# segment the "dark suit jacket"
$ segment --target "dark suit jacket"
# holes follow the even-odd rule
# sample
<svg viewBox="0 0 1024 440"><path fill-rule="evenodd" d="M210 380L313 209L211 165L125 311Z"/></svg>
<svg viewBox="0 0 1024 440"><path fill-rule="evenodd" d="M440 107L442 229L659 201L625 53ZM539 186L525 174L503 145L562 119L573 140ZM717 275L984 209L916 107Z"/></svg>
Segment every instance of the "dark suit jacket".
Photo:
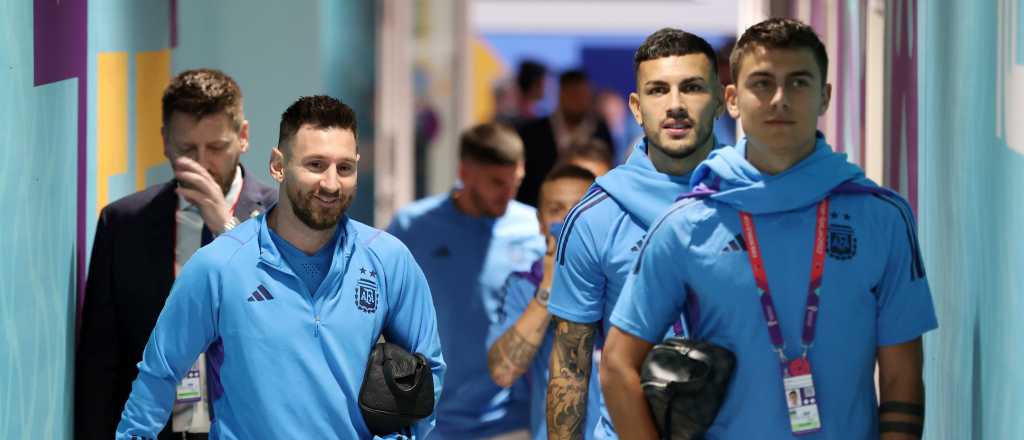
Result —
<svg viewBox="0 0 1024 440"><path fill-rule="evenodd" d="M525 166L525 176L516 196L517 200L532 206L536 206L541 184L548 173L553 167L557 159L557 146L554 131L550 117L541 117L527 122L516 128L524 144L526 157ZM605 123L598 118L594 137L605 142L614 157L610 131Z"/></svg>
<svg viewBox="0 0 1024 440"><path fill-rule="evenodd" d="M176 182L172 181L151 187L113 202L102 210L97 226L88 274L75 372L74 428L76 439L110 439L114 437L115 430L137 374L136 364L141 361L145 345L174 282L175 216L179 199L175 192ZM235 210L235 216L245 222L255 210L263 212L276 202L278 191L246 177ZM204 227L204 239L210 232Z"/></svg>

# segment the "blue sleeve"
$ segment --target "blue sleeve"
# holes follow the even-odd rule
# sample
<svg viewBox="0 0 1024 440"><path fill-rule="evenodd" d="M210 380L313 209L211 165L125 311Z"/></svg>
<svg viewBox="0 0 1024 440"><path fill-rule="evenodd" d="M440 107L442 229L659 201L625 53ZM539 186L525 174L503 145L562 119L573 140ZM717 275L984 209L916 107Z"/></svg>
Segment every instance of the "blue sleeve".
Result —
<svg viewBox="0 0 1024 440"><path fill-rule="evenodd" d="M607 237L596 240L587 216L576 220L563 231L566 236L559 239L550 298L548 308L552 315L574 322L591 323L599 321L603 318L606 295L606 279L601 264L600 249Z"/></svg>
<svg viewBox="0 0 1024 440"><path fill-rule="evenodd" d="M405 246L395 243L389 269L386 273L388 284L389 311L384 329L384 338L415 353L419 353L426 357L432 371L435 403L439 401L445 369L437 327L436 316L431 294L425 276ZM413 438L424 439L435 426L436 411L428 417L423 419L414 425Z"/></svg>
<svg viewBox="0 0 1024 440"><path fill-rule="evenodd" d="M405 217L401 212L396 212L386 230L386 232L397 238L404 243L405 239L404 234L408 226Z"/></svg>
<svg viewBox="0 0 1024 440"><path fill-rule="evenodd" d="M685 269L679 263L685 255L686 250L671 224L671 217L662 217L649 232L632 271L628 277L610 318L611 324L628 333L654 344L661 342L666 335L666 331L680 316L685 304L685 288L686 284Z"/></svg>
<svg viewBox="0 0 1024 440"><path fill-rule="evenodd" d="M486 347L488 351L497 340L514 325L526 310L535 293L537 286L531 281L519 274L513 273L505 282L500 292L501 298L496 317L491 320L486 339Z"/></svg>
<svg viewBox="0 0 1024 440"><path fill-rule="evenodd" d="M879 346L895 345L913 340L938 326L929 286L920 253L912 211L905 203L900 203L899 215L892 223L887 241L890 245L884 273L877 288L877 333Z"/></svg>
<svg viewBox="0 0 1024 440"><path fill-rule="evenodd" d="M145 348L142 361L138 365L138 375L132 385L132 389L116 431L116 439L145 438L156 438L167 422L176 397L176 386L201 353L217 338L216 321L218 302L218 274L210 259L211 248L203 248L187 262L175 282Z"/></svg>

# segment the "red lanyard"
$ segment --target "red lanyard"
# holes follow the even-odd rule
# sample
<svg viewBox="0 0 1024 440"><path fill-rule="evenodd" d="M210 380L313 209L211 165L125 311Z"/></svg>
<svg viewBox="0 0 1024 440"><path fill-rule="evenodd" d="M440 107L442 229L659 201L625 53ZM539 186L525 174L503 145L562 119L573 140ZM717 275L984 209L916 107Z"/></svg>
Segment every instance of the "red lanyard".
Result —
<svg viewBox="0 0 1024 440"><path fill-rule="evenodd" d="M829 202L826 197L818 204L811 272L806 304L802 337L803 357L805 357L814 340L820 297L820 290L825 259L829 206ZM759 295L765 320L767 324L772 344L784 365L787 361L784 351L784 342L778 319L778 314L772 299L765 269L763 257L756 233L752 216L746 212L740 212L743 233L748 246L748 254Z"/></svg>

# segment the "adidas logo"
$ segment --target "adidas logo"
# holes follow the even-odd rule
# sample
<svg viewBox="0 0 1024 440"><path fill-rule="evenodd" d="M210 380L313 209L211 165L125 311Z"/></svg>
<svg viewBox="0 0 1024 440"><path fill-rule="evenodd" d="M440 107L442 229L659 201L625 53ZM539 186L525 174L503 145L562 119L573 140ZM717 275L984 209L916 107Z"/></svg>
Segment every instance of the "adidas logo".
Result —
<svg viewBox="0 0 1024 440"><path fill-rule="evenodd" d="M646 234L645 234L629 249L633 252L638 252L642 248L644 239L646 238Z"/></svg>
<svg viewBox="0 0 1024 440"><path fill-rule="evenodd" d="M451 253L449 249L446 245L443 245L437 249L433 252L433 256L436 257L449 257Z"/></svg>
<svg viewBox="0 0 1024 440"><path fill-rule="evenodd" d="M261 284L250 296L247 301L250 302L256 302L269 301L274 299L273 295Z"/></svg>
<svg viewBox="0 0 1024 440"><path fill-rule="evenodd" d="M639 252L640 248L641 249L643 242L643 240L638 240L631 248L630 250L633 252Z"/></svg>
<svg viewBox="0 0 1024 440"><path fill-rule="evenodd" d="M744 238L742 234L737 234L733 239L729 241L727 245L722 250L723 253L734 252L747 252L747 247Z"/></svg>

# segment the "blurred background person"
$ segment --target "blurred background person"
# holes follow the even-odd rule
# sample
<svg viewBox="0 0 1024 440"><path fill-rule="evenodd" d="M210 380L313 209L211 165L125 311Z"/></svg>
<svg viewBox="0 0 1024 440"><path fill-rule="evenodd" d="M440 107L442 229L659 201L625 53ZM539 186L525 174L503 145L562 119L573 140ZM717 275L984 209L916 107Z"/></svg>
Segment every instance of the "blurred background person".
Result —
<svg viewBox="0 0 1024 440"><path fill-rule="evenodd" d="M513 82L502 81L495 91L495 98L497 110L496 120L514 127L537 117L537 104L545 98L547 75L548 71L546 66L538 61L531 59L526 59L520 62Z"/></svg>
<svg viewBox="0 0 1024 440"><path fill-rule="evenodd" d="M498 312L501 288L510 274L529 270L532 263L544 255L545 247L535 209L513 200L524 174L523 144L514 130L500 123L493 122L474 126L463 133L460 140L459 181L451 192L418 200L396 213L388 231L405 243L425 273L430 286L438 318L438 329L448 370L442 395L436 407L437 427L432 439L519 439L528 437L528 417L525 384L503 389L493 383L488 372L485 339L490 324Z"/></svg>
<svg viewBox="0 0 1024 440"><path fill-rule="evenodd" d="M579 70L568 70L559 77L559 90L557 107L551 115L533 120L518 128L526 149L526 175L516 197L521 202L535 206L540 184L562 154L573 145L585 143L594 137L602 140L611 153L612 140L608 127L595 111L592 89L586 74Z"/></svg>
<svg viewBox="0 0 1024 440"><path fill-rule="evenodd" d="M558 168L564 165L570 165L579 167L589 171L597 177L604 175L613 168L613 164L612 155L607 145L601 139L593 138L586 142L570 146L559 159L553 169Z"/></svg>
<svg viewBox="0 0 1024 440"><path fill-rule="evenodd" d="M547 430L545 408L549 361L552 345L553 332L550 327L551 315L546 311L552 282L557 235L568 212L584 196L596 176L585 168L569 164L555 166L542 183L539 200L538 215L541 231L547 242L547 251L543 258L535 261L529 272L517 272L512 274L504 285L497 321L492 322L488 335L488 365L492 378L499 386L508 387L524 375L529 389L530 411L530 431L535 440L547 439ZM584 426L584 438L591 439L601 412L596 400L591 400ZM591 381L591 393L600 393L597 381ZM591 373L596 377L596 363Z"/></svg>

